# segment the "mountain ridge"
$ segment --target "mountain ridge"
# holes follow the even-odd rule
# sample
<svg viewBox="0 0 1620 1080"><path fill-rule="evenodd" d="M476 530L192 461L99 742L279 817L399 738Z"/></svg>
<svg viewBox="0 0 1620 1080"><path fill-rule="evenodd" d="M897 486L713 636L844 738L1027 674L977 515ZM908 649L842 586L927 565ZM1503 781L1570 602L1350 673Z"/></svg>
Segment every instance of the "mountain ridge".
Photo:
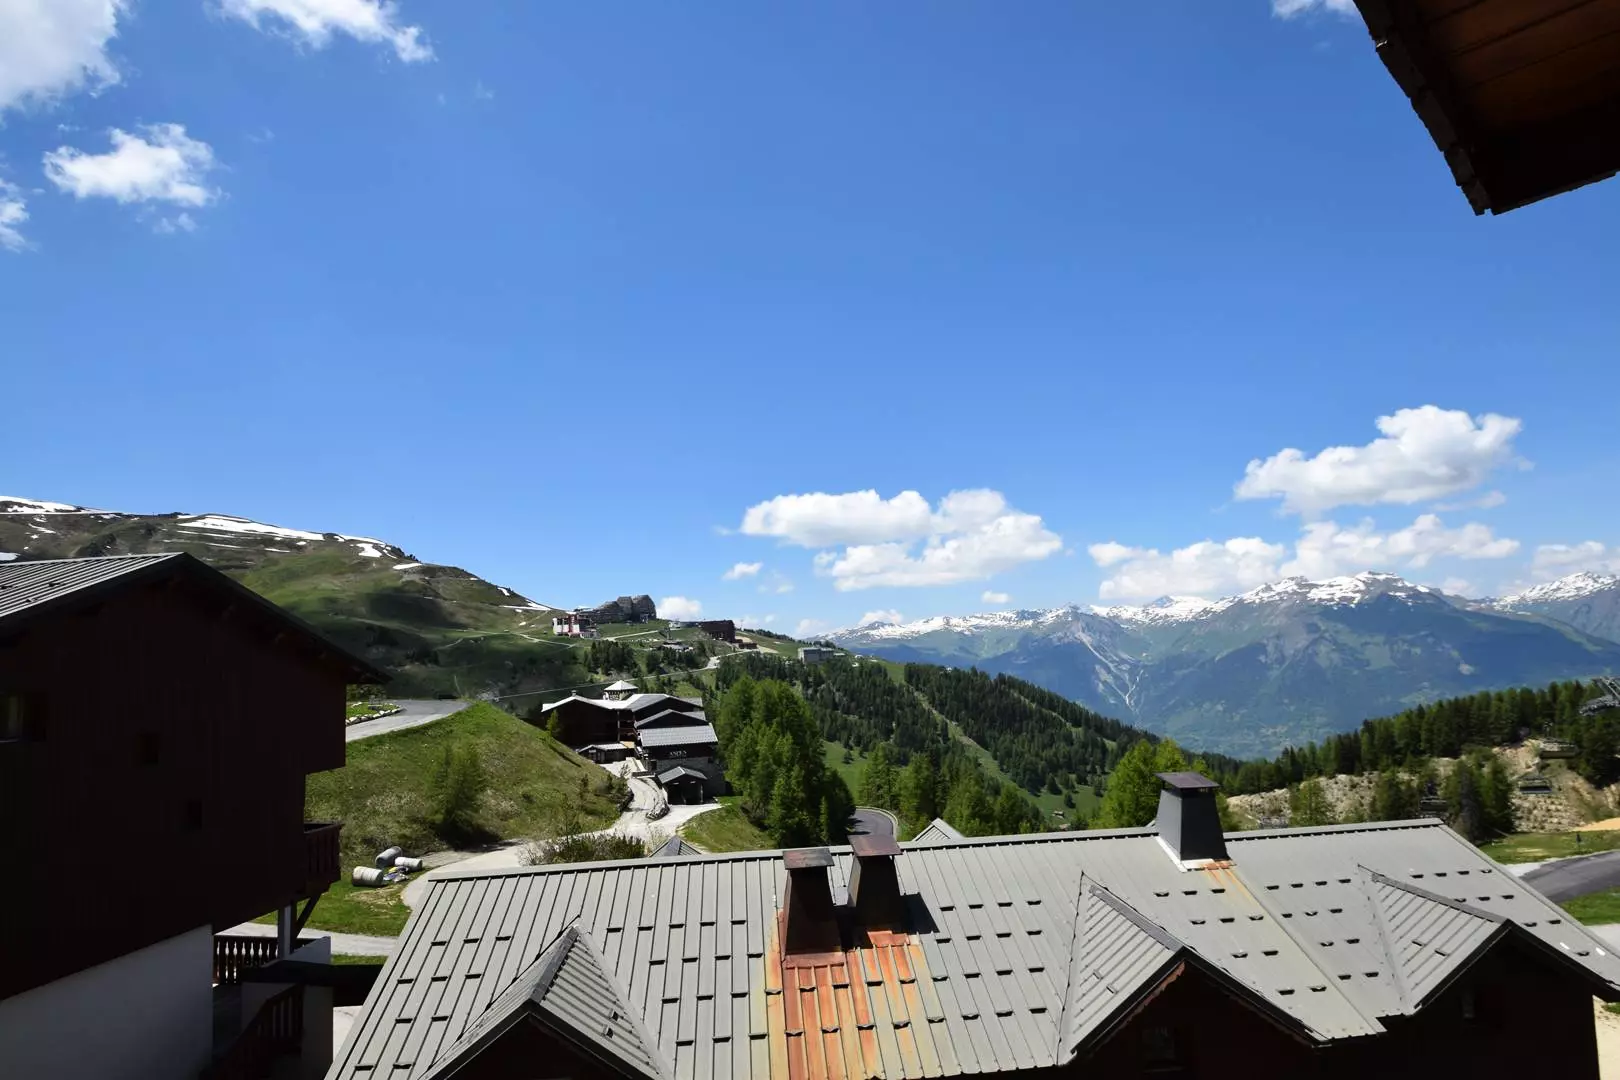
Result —
<svg viewBox="0 0 1620 1080"><path fill-rule="evenodd" d="M965 666L1014 675L1142 727L1227 754L1267 754L1351 728L1366 716L1390 714L1424 701L1489 689L1620 671L1620 641L1584 629L1543 610L1513 610L1449 595L1391 574L1368 571L1317 581L1292 577L1214 601L1169 598L1139 607L1090 605L936 617L905 624L869 624L829 634L838 645L893 660Z"/></svg>

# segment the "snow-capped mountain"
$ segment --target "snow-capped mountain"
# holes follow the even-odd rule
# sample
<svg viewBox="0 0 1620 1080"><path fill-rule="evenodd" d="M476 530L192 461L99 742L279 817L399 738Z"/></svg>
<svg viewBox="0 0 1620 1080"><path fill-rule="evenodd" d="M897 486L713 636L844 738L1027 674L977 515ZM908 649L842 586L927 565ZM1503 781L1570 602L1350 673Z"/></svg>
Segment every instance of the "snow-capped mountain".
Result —
<svg viewBox="0 0 1620 1080"><path fill-rule="evenodd" d="M1293 577L1216 601L1172 596L1141 606L1078 606L939 617L903 624L872 624L831 634L840 645L897 660L967 666L1024 677L1095 709L1207 748L1235 753L1269 752L1286 743L1298 744L1425 700L1486 689L1620 671L1620 644L1532 609L1537 601L1514 598L1519 607L1469 603L1388 573L1368 572L1316 581ZM1598 588L1586 597L1611 595Z"/></svg>
<svg viewBox="0 0 1620 1080"><path fill-rule="evenodd" d="M522 654L533 630L549 626L550 609L456 567L426 563L383 539L282 526L224 514L134 514L54 502L0 496L0 561L184 551L224 571L396 674L390 690L402 696L528 689L558 665L547 659L559 649L534 649L539 658Z"/></svg>
<svg viewBox="0 0 1620 1080"><path fill-rule="evenodd" d="M1484 602L1486 606L1499 611L1541 616L1561 621L1593 635L1613 640L1620 640L1620 576L1583 571L1546 583L1537 585L1503 598Z"/></svg>

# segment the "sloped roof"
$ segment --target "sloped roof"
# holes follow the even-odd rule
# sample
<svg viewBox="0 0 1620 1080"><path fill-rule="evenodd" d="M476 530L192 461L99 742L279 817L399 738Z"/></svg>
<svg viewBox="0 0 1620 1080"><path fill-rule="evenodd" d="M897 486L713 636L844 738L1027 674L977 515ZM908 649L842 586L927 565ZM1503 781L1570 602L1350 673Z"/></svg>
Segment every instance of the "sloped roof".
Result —
<svg viewBox="0 0 1620 1080"><path fill-rule="evenodd" d="M635 684L622 679L611 684L604 688L604 692L636 691L640 688Z"/></svg>
<svg viewBox="0 0 1620 1080"><path fill-rule="evenodd" d="M54 560L20 560L0 563L0 629L9 630L35 618L78 604L90 604L105 593L143 581L184 575L267 617L312 644L347 670L351 682L387 682L388 676L363 659L338 646L302 620L218 570L183 552Z"/></svg>
<svg viewBox="0 0 1620 1080"><path fill-rule="evenodd" d="M708 779L706 775L698 770L683 766L676 766L658 774L657 778L661 783L666 784L682 778L688 778L703 781Z"/></svg>
<svg viewBox="0 0 1620 1080"><path fill-rule="evenodd" d="M617 981L659 1061L676 1075L716 1080L768 1080L796 1058L806 1077L955 1075L1057 1066L1087 1051L1176 967L1194 966L1307 1042L1379 1036L1384 1019L1418 1009L1471 956L1506 934L1523 935L1604 995L1620 997L1620 963L1579 925L1436 821L1228 834L1231 864L1183 872L1149 829L938 841L902 849L895 866L912 915L903 932L857 935L838 953L783 958L776 925L787 874L780 851L659 858L434 876L331 1076L417 1080L432 1063L412 1042L430 1021L443 1045L462 1038L565 928L575 924L599 946L603 971ZM836 848L828 871L836 904L845 902L850 849Z"/></svg>
<svg viewBox="0 0 1620 1080"><path fill-rule="evenodd" d="M656 850L650 853L650 857L659 858L668 858L700 855L705 854L702 850L692 845L677 834L673 835Z"/></svg>
<svg viewBox="0 0 1620 1080"><path fill-rule="evenodd" d="M682 710L666 709L636 720L635 725L639 730L660 725L673 726L689 725L706 722L706 714L700 709Z"/></svg>
<svg viewBox="0 0 1620 1080"><path fill-rule="evenodd" d="M936 818L917 833L908 843L914 844L963 839L963 835L957 830L942 819Z"/></svg>
<svg viewBox="0 0 1620 1080"><path fill-rule="evenodd" d="M698 744L717 744L718 740L712 725L706 724L676 727L657 727L639 730L637 736L643 748L654 748Z"/></svg>

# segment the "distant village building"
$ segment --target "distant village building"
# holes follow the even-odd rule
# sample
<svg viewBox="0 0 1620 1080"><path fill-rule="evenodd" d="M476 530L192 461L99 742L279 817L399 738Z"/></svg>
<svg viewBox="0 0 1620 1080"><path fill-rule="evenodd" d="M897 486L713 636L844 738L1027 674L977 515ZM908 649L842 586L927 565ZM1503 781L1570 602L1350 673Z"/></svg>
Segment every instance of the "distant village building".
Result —
<svg viewBox="0 0 1620 1080"><path fill-rule="evenodd" d="M635 684L625 680L619 680L606 687L603 692L604 699L611 701L623 701L640 690Z"/></svg>
<svg viewBox="0 0 1620 1080"><path fill-rule="evenodd" d="M597 628L590 618L578 612L570 612L553 618L553 631L554 635L591 639L597 638L599 634Z"/></svg>
<svg viewBox="0 0 1620 1080"><path fill-rule="evenodd" d="M658 617L656 607L650 596L644 594L635 596L621 596L590 609L582 609L581 614L595 623L642 623Z"/></svg>
<svg viewBox="0 0 1620 1080"><path fill-rule="evenodd" d="M709 636L718 640L734 644L736 643L736 628L734 620L705 620L696 622L695 626Z"/></svg>
<svg viewBox="0 0 1620 1080"><path fill-rule="evenodd" d="M799 659L804 663L813 665L822 663L833 658L837 655L837 651L823 646L805 646L798 650Z"/></svg>
<svg viewBox="0 0 1620 1080"><path fill-rule="evenodd" d="M635 693L621 700L595 699L574 695L542 706L538 718L531 714L530 722L549 727L555 717L559 741L572 748L595 744L635 742L637 720L665 712L698 714L693 723L704 723L701 701L654 693Z"/></svg>

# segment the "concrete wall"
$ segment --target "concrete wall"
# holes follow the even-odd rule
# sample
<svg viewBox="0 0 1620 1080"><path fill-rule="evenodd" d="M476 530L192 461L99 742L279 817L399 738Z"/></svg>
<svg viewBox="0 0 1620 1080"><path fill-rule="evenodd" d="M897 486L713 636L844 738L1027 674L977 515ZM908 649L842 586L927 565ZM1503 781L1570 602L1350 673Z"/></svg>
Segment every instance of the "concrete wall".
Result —
<svg viewBox="0 0 1620 1080"><path fill-rule="evenodd" d="M0 1001L0 1074L35 1080L194 1080L210 1059L212 1043L212 987L213 940L210 926L204 926Z"/></svg>

